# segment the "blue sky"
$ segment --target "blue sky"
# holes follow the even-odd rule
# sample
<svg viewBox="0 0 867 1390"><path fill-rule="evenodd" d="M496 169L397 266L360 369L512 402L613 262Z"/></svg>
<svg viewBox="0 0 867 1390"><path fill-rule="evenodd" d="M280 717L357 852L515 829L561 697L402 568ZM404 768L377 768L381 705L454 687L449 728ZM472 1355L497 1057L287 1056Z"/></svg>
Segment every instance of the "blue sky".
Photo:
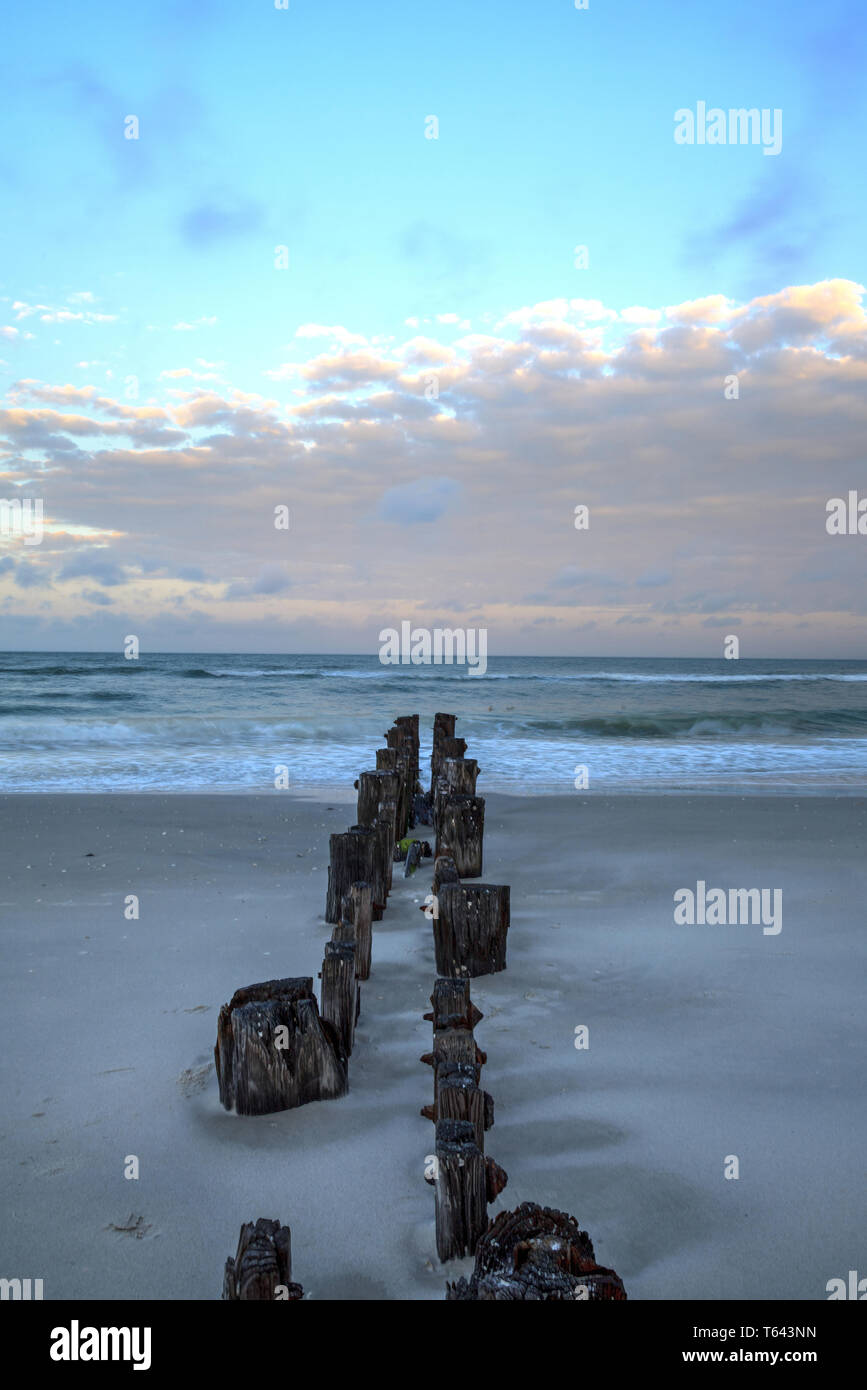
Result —
<svg viewBox="0 0 867 1390"><path fill-rule="evenodd" d="M712 292L746 296L832 275L858 279L863 266L863 129L864 22L853 4L675 4L593 0L585 12L562 0L447 0L434 6L294 0L287 12L262 3L54 4L20 9L4 21L3 294L53 304L85 289L119 322L85 337L71 326L47 335L9 369L15 374L76 378L75 361L103 358L154 383L177 346L173 324L217 317L212 329L194 334L202 356L227 362L238 387L253 391L300 323L337 322L370 335L391 333L407 316L454 312L472 319L565 294L600 299L613 306L675 303ZM783 110L783 152L767 158L757 147L683 148L673 142L673 112L699 101ZM281 276L273 268L273 246L288 244L291 268ZM139 115L140 140L123 140L123 116ZM440 121L439 140L424 140L424 118L434 113ZM589 270L573 268L574 245L589 246Z"/></svg>
<svg viewBox="0 0 867 1390"><path fill-rule="evenodd" d="M0 554L0 605L13 647L33 628L69 641L144 607L166 643L182 644L210 614L206 646L239 644L249 625L219 603L246 591L260 624L289 623L268 645L307 640L330 615L317 602L344 603L345 617L323 640L353 648L398 594L414 602L421 526L475 506L472 535L498 510L497 487L519 497L529 467L537 490L513 521L538 520L516 618L503 642L573 651L579 633L647 620L651 630L612 636L623 651L693 640L655 626L639 576L670 573L671 594L657 594L660 622L725 623L759 599L762 623L784 612L845 654L862 640L862 618L846 609L856 553L805 570L797 604L790 600L804 539L825 497L863 478L859 404L863 358L865 18L852 0L758 6L595 0L579 11L570 0L443 0L435 5L291 0L287 11L260 3L50 3L4 17L0 159L0 386L11 412L0 430L0 472L11 488L42 488L57 547ZM573 555L574 533L553 546L550 575L541 572L551 528L587 497L607 516L651 492L673 518L684 495L756 520L744 498L765 480L762 507L805 505L786 565L773 562L754 533L730 539L735 578L701 577L669 533L645 536L634 596L612 595L611 577L625 540L612 524L594 556ZM701 103L782 111L782 149L675 144L674 113ZM375 519L387 550L403 517L412 530L405 573L372 566L361 534L342 531L346 573L317 570L313 554L333 536L339 496L353 517ZM151 507L196 472L198 573L212 588L184 590L188 541L166 541L156 555ZM307 518L286 561L269 554L265 579L256 570L263 544L244 502L272 495ZM767 383L737 418L749 434L720 432L715 401L728 363ZM444 372L435 422L423 421L423 365ZM493 584L471 607L499 601L498 557L481 555ZM447 581L436 597L440 617L467 603ZM808 352L814 379L788 422ZM672 412L658 417L652 382L664 378ZM845 403L837 434L825 421L831 400ZM616 443L610 424L639 410ZM289 269L275 269L275 246L288 246ZM123 138L127 116L139 118L139 139ZM139 438L118 432L137 409ZM575 267L575 246L587 246L589 266ZM439 120L438 139L424 138L428 116ZM679 397L696 390L688 422Z"/></svg>

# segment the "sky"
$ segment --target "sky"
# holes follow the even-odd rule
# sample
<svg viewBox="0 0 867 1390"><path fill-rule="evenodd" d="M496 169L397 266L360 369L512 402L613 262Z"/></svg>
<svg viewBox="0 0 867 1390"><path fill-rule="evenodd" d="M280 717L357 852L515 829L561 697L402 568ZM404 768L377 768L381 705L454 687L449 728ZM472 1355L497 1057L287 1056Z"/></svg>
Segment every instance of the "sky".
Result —
<svg viewBox="0 0 867 1390"><path fill-rule="evenodd" d="M827 534L826 502L867 486L864 463L867 366L863 154L867 20L859 3L639 3L635 0L465 0L428 6L329 0L119 4L50 2L4 17L0 61L0 499L42 499L45 530L38 545L8 526L0 536L0 649L115 649L132 632L151 650L377 651L379 630L408 618L415 626L487 626L489 653L720 655L725 635L738 634L743 656L867 657L866 536ZM757 108L778 134L762 143L678 143L675 130L702 109ZM289 530L274 527L276 506L289 507ZM588 528L575 529L575 507L588 507Z"/></svg>

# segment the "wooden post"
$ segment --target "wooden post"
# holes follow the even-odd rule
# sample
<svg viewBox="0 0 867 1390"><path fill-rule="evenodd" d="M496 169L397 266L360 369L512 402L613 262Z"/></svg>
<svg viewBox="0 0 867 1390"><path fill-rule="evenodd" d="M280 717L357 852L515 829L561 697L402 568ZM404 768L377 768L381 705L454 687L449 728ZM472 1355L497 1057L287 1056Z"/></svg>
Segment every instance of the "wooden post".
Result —
<svg viewBox="0 0 867 1390"><path fill-rule="evenodd" d="M372 918L371 889L369 883L357 882L352 884L341 900L340 921L353 924L356 943L356 974L361 981L370 977L372 949Z"/></svg>
<svg viewBox="0 0 867 1390"><path fill-rule="evenodd" d="M419 752L420 748L419 727L419 714L404 716L398 716L394 721L395 726L403 730L404 734L411 738L413 751L412 768L413 777L411 790L414 791L419 774Z"/></svg>
<svg viewBox="0 0 867 1390"><path fill-rule="evenodd" d="M456 715L437 713L434 718L431 763L431 795L435 792L437 777L442 756L440 745L443 739L454 737Z"/></svg>
<svg viewBox="0 0 867 1390"><path fill-rule="evenodd" d="M300 1106L311 1101L341 1097L348 1090L347 1057L337 1030L319 1014L311 977L295 977L259 983L236 991L229 1003L220 1009L215 1059L221 1103L228 1110L234 1109L239 1114L266 1114Z"/></svg>
<svg viewBox="0 0 867 1390"><path fill-rule="evenodd" d="M349 946L354 951L355 980L355 1006L352 1021L354 1036L354 1030L361 1013L361 985L358 973L358 944L355 927L352 922L342 920L333 927L331 939L332 944Z"/></svg>
<svg viewBox="0 0 867 1390"><path fill-rule="evenodd" d="M227 1259L225 1266L222 1299L232 1301L300 1301L303 1296L302 1286L291 1282L291 1229L275 1221L260 1218L255 1223L246 1223L241 1226L236 1255Z"/></svg>
<svg viewBox="0 0 867 1390"><path fill-rule="evenodd" d="M436 1072L437 1067L451 1063L472 1067L475 1084L479 1084L480 1070L486 1059L486 1054L479 1049L472 1032L464 1028L447 1028L434 1031L433 1049L431 1053L424 1054L420 1060L424 1063L432 1066Z"/></svg>
<svg viewBox="0 0 867 1390"><path fill-rule="evenodd" d="M437 1122L443 1119L469 1121L473 1126L475 1141L479 1149L484 1153L484 1135L486 1130L492 1127L494 1120L494 1109L492 1096L480 1088L474 1077L474 1068L470 1065L458 1063L444 1063L435 1069L436 1094L433 1119Z"/></svg>
<svg viewBox="0 0 867 1390"><path fill-rule="evenodd" d="M442 1262L474 1253L478 1242L487 1226L487 1188L484 1157L475 1141L473 1125L466 1121L443 1119L437 1123L435 1149L437 1163L435 1183L437 1253Z"/></svg>
<svg viewBox="0 0 867 1390"><path fill-rule="evenodd" d="M472 1032L477 1023L481 1021L484 1016L471 1000L469 978L439 977L435 982L433 993L430 997L432 1011L423 1015L424 1019L433 1023L435 1033L440 1030L463 1028Z"/></svg>
<svg viewBox="0 0 867 1390"><path fill-rule="evenodd" d="M440 756L440 771L444 760L463 759L467 749L467 743L465 739L456 737L445 737L440 740L439 750Z"/></svg>
<svg viewBox="0 0 867 1390"><path fill-rule="evenodd" d="M445 852L452 854L458 872L462 878L479 878L482 872L485 799L481 797L453 793L443 803L437 827L436 855Z"/></svg>
<svg viewBox="0 0 867 1390"><path fill-rule="evenodd" d="M422 1055L420 1060L434 1068L434 1099L432 1105L422 1107L420 1114L436 1122L439 1117L440 1081L443 1076L451 1073L451 1069L458 1068L461 1074L468 1076L475 1087L480 1086L481 1068L486 1060L486 1055L477 1045L471 1031L463 1027L434 1030L433 1052ZM493 1101L489 1097L487 1102L483 1101L484 1113L490 1120L489 1128L493 1123Z"/></svg>
<svg viewBox="0 0 867 1390"><path fill-rule="evenodd" d="M479 770L477 761L473 759L457 758L444 758L440 765L433 802L434 816L434 827L440 824L444 804L451 795L475 795L477 778Z"/></svg>
<svg viewBox="0 0 867 1390"><path fill-rule="evenodd" d="M450 854L443 853L436 856L434 866L434 872L431 891L434 895L438 894L439 888L442 884L451 883L460 883L460 876L457 871L454 859Z"/></svg>
<svg viewBox="0 0 867 1390"><path fill-rule="evenodd" d="M455 793L475 795L476 789L476 782L479 771L478 763L476 759L461 757L450 758L445 757L440 768L440 776L448 787Z"/></svg>
<svg viewBox="0 0 867 1390"><path fill-rule="evenodd" d="M377 836L371 828L355 826L345 832L332 834L330 838L330 859L325 914L326 922L334 924L339 920L342 899L353 883L360 881L369 883L373 892L376 886L375 864L377 845ZM374 909L374 920L379 920Z"/></svg>
<svg viewBox="0 0 867 1390"><path fill-rule="evenodd" d="M503 885L442 883L437 893L438 914L433 920L437 972L442 975L467 976L474 977L504 970L506 966L506 942L510 921L510 887Z"/></svg>
<svg viewBox="0 0 867 1390"><path fill-rule="evenodd" d="M375 922L381 920L386 906L393 868L394 828L392 819L387 815L379 815L371 828L375 838L375 847L372 886L372 915Z"/></svg>
<svg viewBox="0 0 867 1390"><path fill-rule="evenodd" d="M367 771L360 773L357 806L357 824L364 826L372 826L380 812L381 804L387 800L394 800L399 796L400 784L399 772L395 771Z"/></svg>
<svg viewBox="0 0 867 1390"><path fill-rule="evenodd" d="M353 1047L355 1026L358 1009L358 989L356 983L356 946L354 941L334 941L326 942L321 977L321 1010L322 1018L333 1024L341 1040L346 1057L350 1057ZM335 927L335 932L355 932L351 924Z"/></svg>
<svg viewBox="0 0 867 1390"><path fill-rule="evenodd" d="M412 820L412 811L413 797L417 779L414 767L416 757L411 736L404 734L399 750L398 765L401 776L401 786L398 801L398 821L400 829L400 838L406 835Z"/></svg>
<svg viewBox="0 0 867 1390"><path fill-rule="evenodd" d="M463 1278L447 1285L446 1300L451 1301L623 1301L628 1298L622 1282L614 1270L597 1265L592 1243L586 1231L581 1231L575 1218L565 1213L526 1201L513 1212L501 1212L478 1240L475 1251L475 1269L469 1280Z"/></svg>
<svg viewBox="0 0 867 1390"><path fill-rule="evenodd" d="M398 749L387 747L385 748L376 750L376 764L377 770L386 771L397 771Z"/></svg>
<svg viewBox="0 0 867 1390"><path fill-rule="evenodd" d="M392 883L394 856L394 848L396 840L397 810L397 803L393 800L386 800L381 804L375 828L378 827L380 821L386 822L389 827L389 843L386 868L387 872L387 892L391 891Z"/></svg>

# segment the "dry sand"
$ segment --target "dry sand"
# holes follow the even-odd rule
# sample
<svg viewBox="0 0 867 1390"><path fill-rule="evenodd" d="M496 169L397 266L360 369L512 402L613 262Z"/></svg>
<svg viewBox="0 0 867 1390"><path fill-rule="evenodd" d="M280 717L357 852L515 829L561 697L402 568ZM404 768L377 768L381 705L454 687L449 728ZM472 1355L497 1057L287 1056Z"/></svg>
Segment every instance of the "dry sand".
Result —
<svg viewBox="0 0 867 1390"><path fill-rule="evenodd" d="M431 1097L432 1073L417 1060L430 1044L430 1025L422 1020L435 975L430 927L416 906L430 887L431 861L410 881L398 865L385 919L374 927L374 969L364 994L347 1098L269 1117L237 1117L220 1108L212 1062L217 1012L238 986L281 975L317 974L330 929L322 923L329 835L355 818L347 805L274 796L20 796L0 798L3 1065L2 1136L2 1276L44 1278L45 1298L216 1299L242 1221L275 1216L292 1226L294 1276L314 1299L442 1299L445 1281L471 1264L437 1264L431 1191L422 1177L434 1130L418 1111ZM497 1105L487 1150L510 1174L495 1211L531 1199L572 1212L591 1235L599 1261L618 1270L631 1298L824 1299L827 1280L864 1265L866 1126L863 1108L865 832L867 804L863 799L587 796L552 798L488 796L485 879L513 885L509 969L473 983L473 998L486 1015L476 1034L489 1057L483 1080ZM672 894L700 878L715 886L783 888L783 932L766 937L759 926L675 926ZM578 1024L590 1025L590 1050L572 1045ZM726 1155L740 1158L740 1179L723 1179ZM139 1181L122 1176L127 1155L139 1156ZM139 921L123 916L129 893L140 898Z"/></svg>

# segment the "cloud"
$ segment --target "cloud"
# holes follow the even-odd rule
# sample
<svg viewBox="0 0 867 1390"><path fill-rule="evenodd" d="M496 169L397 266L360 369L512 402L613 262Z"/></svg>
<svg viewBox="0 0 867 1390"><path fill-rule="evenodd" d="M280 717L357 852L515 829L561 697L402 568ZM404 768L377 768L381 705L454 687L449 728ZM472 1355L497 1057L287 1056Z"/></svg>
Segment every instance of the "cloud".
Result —
<svg viewBox="0 0 867 1390"><path fill-rule="evenodd" d="M106 587L113 587L124 584L126 580L123 568L105 552L101 550L82 550L70 556L60 568L57 577L61 582L84 577L90 578Z"/></svg>
<svg viewBox="0 0 867 1390"><path fill-rule="evenodd" d="M64 307L54 307L42 304L30 304L25 301L18 300L13 302L12 308L16 318L20 320L37 316L41 322L52 323L80 322L85 324L110 323L117 321L117 316L89 310L71 310Z"/></svg>
<svg viewBox="0 0 867 1390"><path fill-rule="evenodd" d="M166 399L140 406L108 398L98 387L18 381L0 418L0 497L23 482L61 529L48 530L36 560L16 548L14 559L33 565L29 595L74 639L83 588L116 596L111 622L124 622L121 601L152 631L252 649L338 649L407 616L428 627L448 618L430 596L448 595L456 611L483 615L499 650L517 650L536 633L566 650L592 631L595 650L716 651L715 627L730 627L760 643L817 655L863 651L867 635L861 547L826 535L825 501L859 485L867 392L867 332L862 285L841 279L771 288L740 303L713 292L638 323L605 305L549 300L506 314L496 334L467 334L435 366L439 397L424 398L425 369L441 346L417 336L402 344L320 342L301 338L291 403L215 385L181 390L189 376L162 387ZM24 594L14 581L4 584L4 624L24 612ZM194 587L198 625L182 627L175 611ZM273 524L278 504L291 507L292 529L279 533ZM574 508L581 502L590 508L589 530L574 530ZM740 399L726 400L723 384L732 370L740 377ZM99 631L101 604L86 601L90 633Z"/></svg>
<svg viewBox="0 0 867 1390"><path fill-rule="evenodd" d="M181 321L173 325L172 331L195 331L198 327L212 326L218 322L217 316L202 316L190 322L186 321Z"/></svg>
<svg viewBox="0 0 867 1390"><path fill-rule="evenodd" d="M253 581L238 581L229 585L226 590L225 597L230 600L263 596L271 596L284 593L291 587L291 580L284 568L278 565L266 565Z"/></svg>
<svg viewBox="0 0 867 1390"><path fill-rule="evenodd" d="M24 589L34 588L46 583L46 574L42 567L36 564L22 561L17 564L14 575L14 579L17 586Z"/></svg>
<svg viewBox="0 0 867 1390"><path fill-rule="evenodd" d="M444 477L422 478L390 488L380 498L376 513L378 519L404 524L428 523L440 519L460 499L461 485L452 478Z"/></svg>
<svg viewBox="0 0 867 1390"><path fill-rule="evenodd" d="M308 323L300 326L296 331L295 338L327 338L344 346L349 345L357 345L366 346L369 340L363 335L352 332L341 325L328 326L314 323Z"/></svg>

